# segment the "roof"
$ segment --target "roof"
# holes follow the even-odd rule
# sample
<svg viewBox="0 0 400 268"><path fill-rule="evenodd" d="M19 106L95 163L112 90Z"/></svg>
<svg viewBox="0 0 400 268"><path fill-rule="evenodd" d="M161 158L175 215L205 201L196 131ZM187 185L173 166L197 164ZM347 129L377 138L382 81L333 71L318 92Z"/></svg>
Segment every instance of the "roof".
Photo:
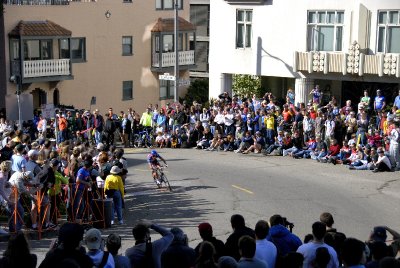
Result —
<svg viewBox="0 0 400 268"><path fill-rule="evenodd" d="M22 36L71 36L72 32L53 22L48 20L44 21L25 21L21 20L18 24L9 34L9 36L13 36L17 37Z"/></svg>
<svg viewBox="0 0 400 268"><path fill-rule="evenodd" d="M152 28L151 32L173 32L174 30L174 20L173 18L169 18L165 19L159 18L157 22L153 28ZM178 19L178 30L181 31L194 31L196 28L193 24L180 17Z"/></svg>

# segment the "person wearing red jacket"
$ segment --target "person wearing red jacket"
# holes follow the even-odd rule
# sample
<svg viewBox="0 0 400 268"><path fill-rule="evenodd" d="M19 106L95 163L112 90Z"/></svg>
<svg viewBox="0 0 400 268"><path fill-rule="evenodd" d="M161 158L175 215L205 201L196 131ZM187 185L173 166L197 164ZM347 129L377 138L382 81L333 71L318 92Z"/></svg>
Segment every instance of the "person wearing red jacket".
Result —
<svg viewBox="0 0 400 268"><path fill-rule="evenodd" d="M338 143L336 139L332 139L331 141L331 145L329 147L328 153L326 157L326 161L329 163L334 163L332 164L336 165L336 160L340 152L341 147Z"/></svg>

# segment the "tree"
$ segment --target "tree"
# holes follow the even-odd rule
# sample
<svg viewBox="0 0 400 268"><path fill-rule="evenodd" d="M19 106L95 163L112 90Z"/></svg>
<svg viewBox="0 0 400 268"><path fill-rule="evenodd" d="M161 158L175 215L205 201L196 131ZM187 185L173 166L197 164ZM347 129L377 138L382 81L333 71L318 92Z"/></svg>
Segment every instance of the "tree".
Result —
<svg viewBox="0 0 400 268"><path fill-rule="evenodd" d="M252 97L254 93L256 96L260 97L262 92L261 84L261 80L259 76L253 75L247 75L235 74L237 75L233 75L233 83L232 88L234 93L242 97Z"/></svg>
<svg viewBox="0 0 400 268"><path fill-rule="evenodd" d="M187 94L185 95L184 99L187 103L191 105L193 101L197 101L199 103L204 104L208 101L209 89L209 84L207 79L197 79L192 82L188 88Z"/></svg>

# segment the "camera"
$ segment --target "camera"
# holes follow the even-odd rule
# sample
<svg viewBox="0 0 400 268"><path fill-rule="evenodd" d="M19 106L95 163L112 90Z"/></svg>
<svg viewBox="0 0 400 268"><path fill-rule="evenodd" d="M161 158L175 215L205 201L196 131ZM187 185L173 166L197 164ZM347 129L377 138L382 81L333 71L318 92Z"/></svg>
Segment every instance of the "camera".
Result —
<svg viewBox="0 0 400 268"><path fill-rule="evenodd" d="M284 226L290 230L291 233L293 229L294 228L294 224L293 223L288 221L286 217L282 217L283 223Z"/></svg>

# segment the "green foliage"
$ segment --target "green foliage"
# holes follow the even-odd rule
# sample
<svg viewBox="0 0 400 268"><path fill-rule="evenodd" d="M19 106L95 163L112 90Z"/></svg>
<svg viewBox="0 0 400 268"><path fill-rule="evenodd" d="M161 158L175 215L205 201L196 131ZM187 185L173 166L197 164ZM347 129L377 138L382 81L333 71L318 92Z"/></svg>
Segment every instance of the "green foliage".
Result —
<svg viewBox="0 0 400 268"><path fill-rule="evenodd" d="M191 105L193 101L197 101L198 103L203 104L207 102L208 101L209 89L209 84L208 79L197 79L192 82L188 88L187 94L185 95L184 99L187 103Z"/></svg>
<svg viewBox="0 0 400 268"><path fill-rule="evenodd" d="M261 97L262 93L261 83L261 79L259 76L251 75L233 75L233 82L232 89L234 93L234 94L238 95L242 97L252 97L254 93L255 95L256 93L257 97Z"/></svg>

